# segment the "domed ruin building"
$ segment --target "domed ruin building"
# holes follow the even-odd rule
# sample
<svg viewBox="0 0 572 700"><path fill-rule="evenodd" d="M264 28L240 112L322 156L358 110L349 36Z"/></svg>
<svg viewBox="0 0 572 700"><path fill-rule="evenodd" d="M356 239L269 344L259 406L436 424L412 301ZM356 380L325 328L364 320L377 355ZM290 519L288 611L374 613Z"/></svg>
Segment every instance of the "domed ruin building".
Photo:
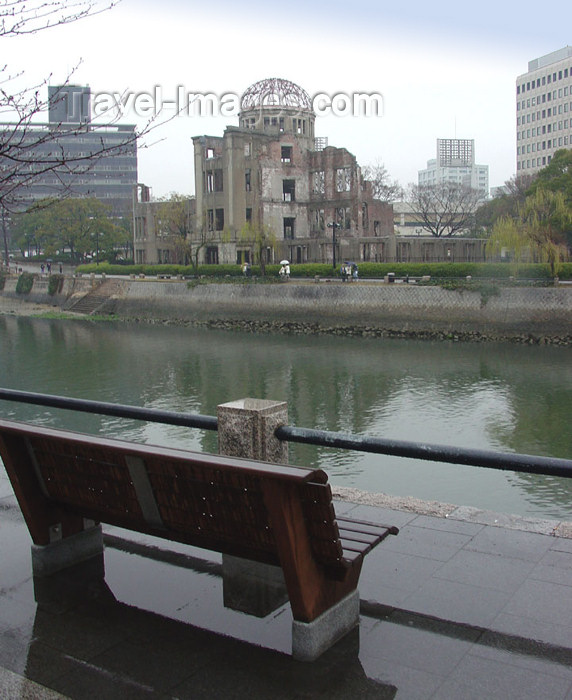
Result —
<svg viewBox="0 0 572 700"><path fill-rule="evenodd" d="M335 260L380 261L386 259L388 242L393 238L393 208L373 198L370 184L364 181L355 157L347 149L328 146L326 139L315 137L315 116L310 96L303 88L286 80L273 78L260 81L248 88L241 98L238 126L227 126L222 137L200 136L193 137L195 166L196 207L195 236L202 235L205 242L201 257L205 263L236 263L257 261L261 245L267 262L277 262L284 257L295 263L333 261L333 223L337 224Z"/></svg>

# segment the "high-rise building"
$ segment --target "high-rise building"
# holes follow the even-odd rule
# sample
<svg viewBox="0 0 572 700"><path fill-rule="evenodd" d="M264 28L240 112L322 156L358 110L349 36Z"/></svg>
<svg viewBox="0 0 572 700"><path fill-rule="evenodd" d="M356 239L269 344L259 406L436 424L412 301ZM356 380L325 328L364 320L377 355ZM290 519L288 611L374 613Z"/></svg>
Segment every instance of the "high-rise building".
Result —
<svg viewBox="0 0 572 700"><path fill-rule="evenodd" d="M550 163L552 157L557 150L572 148L572 47L568 46L531 61L528 65L528 72L519 76L516 81L516 148L517 156L516 171L517 177L524 175L532 175Z"/></svg>
<svg viewBox="0 0 572 700"><path fill-rule="evenodd" d="M113 216L129 216L131 212L133 187L137 182L137 149L135 127L131 125L95 123L91 121L90 87L66 85L48 87L48 122L0 123L0 191L9 211L23 211L41 199L65 197L94 197L109 205Z"/></svg>
<svg viewBox="0 0 572 700"><path fill-rule="evenodd" d="M435 185L445 183L449 183L466 186L482 192L483 199L488 196L489 188L489 172L488 165L479 165L475 163L475 154L474 139L437 139L436 158L427 161L427 168L418 172L418 185Z"/></svg>

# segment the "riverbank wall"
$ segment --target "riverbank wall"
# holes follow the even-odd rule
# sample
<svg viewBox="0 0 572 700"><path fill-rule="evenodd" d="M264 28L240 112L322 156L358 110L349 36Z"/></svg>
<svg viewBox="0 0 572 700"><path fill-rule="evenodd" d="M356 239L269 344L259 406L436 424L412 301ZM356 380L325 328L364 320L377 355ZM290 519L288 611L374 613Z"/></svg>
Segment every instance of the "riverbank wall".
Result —
<svg viewBox="0 0 572 700"><path fill-rule="evenodd" d="M210 325L214 327L243 328L247 330L330 333L381 336L421 336L454 338L462 340L503 339L525 342L553 342L572 345L572 287L524 288L499 288L495 294L486 296L480 291L447 290L440 287L401 283L320 281L292 280L281 284L237 282L217 283L199 281L114 278L112 293L96 312L100 314L110 314L127 321ZM66 278L60 293L49 296L47 277L36 279L29 295L16 295L16 277L6 279L2 297L55 307L61 310L72 309L74 301L112 281L93 277Z"/></svg>

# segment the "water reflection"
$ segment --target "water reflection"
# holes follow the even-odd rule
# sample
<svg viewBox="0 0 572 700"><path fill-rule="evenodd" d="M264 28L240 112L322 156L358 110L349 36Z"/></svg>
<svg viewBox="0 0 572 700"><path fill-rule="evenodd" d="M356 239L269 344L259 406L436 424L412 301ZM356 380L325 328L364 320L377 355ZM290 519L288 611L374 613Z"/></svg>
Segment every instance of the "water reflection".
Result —
<svg viewBox="0 0 572 700"><path fill-rule="evenodd" d="M571 458L572 449L569 408L572 396L572 373L569 348L442 343L397 340L261 335L200 330L191 328L54 321L0 316L1 386L165 409L215 415L217 404L248 396L289 401L290 424L409 440L548 455ZM292 463L325 467L336 484L516 513L570 519L572 485L564 480L431 463L292 444L290 450ZM216 433L49 410L3 403L2 414L147 442L216 451Z"/></svg>

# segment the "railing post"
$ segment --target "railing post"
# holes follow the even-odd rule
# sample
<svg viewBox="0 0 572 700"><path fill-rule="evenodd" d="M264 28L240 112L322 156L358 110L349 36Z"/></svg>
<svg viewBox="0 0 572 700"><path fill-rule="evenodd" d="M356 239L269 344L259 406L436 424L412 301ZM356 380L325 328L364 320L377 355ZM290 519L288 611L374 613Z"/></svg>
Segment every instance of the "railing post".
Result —
<svg viewBox="0 0 572 700"><path fill-rule="evenodd" d="M277 439L274 435L275 429L282 425L286 425L288 421L287 403L279 401L246 398L219 405L217 409L219 453L224 455L254 459L274 463L286 464L288 460L288 443Z"/></svg>
<svg viewBox="0 0 572 700"><path fill-rule="evenodd" d="M277 439L273 433L278 426L287 424L287 402L246 398L219 405L217 409L219 454L285 464L288 460L288 443ZM288 600L283 574L280 568L223 554L223 599L226 607L260 617L265 617Z"/></svg>

